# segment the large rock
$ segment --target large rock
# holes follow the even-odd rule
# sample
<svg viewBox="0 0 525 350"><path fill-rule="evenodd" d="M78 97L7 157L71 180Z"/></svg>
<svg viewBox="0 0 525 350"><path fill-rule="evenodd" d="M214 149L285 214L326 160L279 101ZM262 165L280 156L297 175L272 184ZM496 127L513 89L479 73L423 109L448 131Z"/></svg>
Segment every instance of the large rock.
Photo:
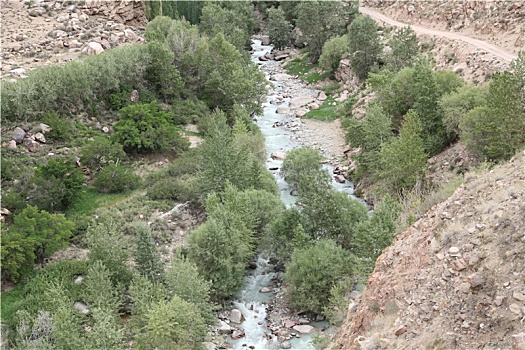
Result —
<svg viewBox="0 0 525 350"><path fill-rule="evenodd" d="M277 108L276 113L281 114L288 114L290 113L290 109L288 107L284 107L282 106Z"/></svg>
<svg viewBox="0 0 525 350"><path fill-rule="evenodd" d="M259 35L259 39L261 40L262 45L270 45L271 42L269 36L265 35L261 35L260 37Z"/></svg>
<svg viewBox="0 0 525 350"><path fill-rule="evenodd" d="M308 109L303 108L296 110L296 117L301 118L305 116L309 111Z"/></svg>
<svg viewBox="0 0 525 350"><path fill-rule="evenodd" d="M233 340L237 340L241 338L245 337L245 333L244 330L236 330L232 333L231 337Z"/></svg>
<svg viewBox="0 0 525 350"><path fill-rule="evenodd" d="M283 73L279 74L275 74L271 76L270 80L277 81L286 81L290 79L291 77L290 75Z"/></svg>
<svg viewBox="0 0 525 350"><path fill-rule="evenodd" d="M224 334L229 334L233 332L234 328L232 327L224 321L221 320L220 322L220 326L219 327L218 332Z"/></svg>
<svg viewBox="0 0 525 350"><path fill-rule="evenodd" d="M28 138L29 139L25 139L23 143L24 147L31 152L36 152L41 149L41 144L36 141L32 139Z"/></svg>
<svg viewBox="0 0 525 350"><path fill-rule="evenodd" d="M293 327L294 330L302 334L309 334L315 331L315 327L314 327L310 325L297 325Z"/></svg>
<svg viewBox="0 0 525 350"><path fill-rule="evenodd" d="M297 96L299 97L292 98L290 102L289 107L292 109L296 109L300 107L305 106L314 101L315 99L314 97L306 96Z"/></svg>
<svg viewBox="0 0 525 350"><path fill-rule="evenodd" d="M229 314L228 319L232 322L237 324L241 324L244 320L245 322L245 318L240 310L236 309L232 309Z"/></svg>
<svg viewBox="0 0 525 350"><path fill-rule="evenodd" d="M271 158L274 160L284 160L284 159L286 155L284 152L280 151L276 151L271 154Z"/></svg>
<svg viewBox="0 0 525 350"><path fill-rule="evenodd" d="M89 55L97 55L102 53L105 51L101 44L96 42L91 42L87 44L87 46L83 49L83 53L84 51Z"/></svg>
<svg viewBox="0 0 525 350"><path fill-rule="evenodd" d="M46 143L46 140L43 134L39 132L37 133L33 135L35 136L33 136L35 140L41 143Z"/></svg>
<svg viewBox="0 0 525 350"><path fill-rule="evenodd" d="M73 306L75 310L76 310L85 315L87 315L91 312L90 311L86 304L82 302L75 302Z"/></svg>
<svg viewBox="0 0 525 350"><path fill-rule="evenodd" d="M40 132L44 134L53 130L52 129L49 125L43 123L39 123L37 127L35 128L35 132Z"/></svg>
<svg viewBox="0 0 525 350"><path fill-rule="evenodd" d="M26 135L26 133L23 129L19 127L15 127L15 128L12 133L12 139L18 144L22 143Z"/></svg>
<svg viewBox="0 0 525 350"><path fill-rule="evenodd" d="M121 0L117 1L95 0L85 0L85 11L89 15L98 15L126 24L131 25L144 26L148 23L145 14L145 0Z"/></svg>
<svg viewBox="0 0 525 350"><path fill-rule="evenodd" d="M15 140L10 140L7 145L7 148L10 149L15 149L17 148L17 144Z"/></svg>

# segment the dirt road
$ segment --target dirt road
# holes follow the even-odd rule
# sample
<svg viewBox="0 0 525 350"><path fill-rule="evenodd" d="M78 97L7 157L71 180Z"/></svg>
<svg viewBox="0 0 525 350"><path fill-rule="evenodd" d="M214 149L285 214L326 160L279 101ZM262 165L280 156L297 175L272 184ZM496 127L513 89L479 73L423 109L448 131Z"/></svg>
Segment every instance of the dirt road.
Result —
<svg viewBox="0 0 525 350"><path fill-rule="evenodd" d="M516 55L509 53L502 49L486 42L463 35L451 32L437 30L415 25L410 25L411 27L416 33L448 38L463 41L477 48L480 48L506 61L511 61L517 57ZM360 7L359 10L362 14L368 15L377 20L387 23L387 24L400 27L407 26L408 24L400 22L388 17L381 13L369 8L364 7Z"/></svg>

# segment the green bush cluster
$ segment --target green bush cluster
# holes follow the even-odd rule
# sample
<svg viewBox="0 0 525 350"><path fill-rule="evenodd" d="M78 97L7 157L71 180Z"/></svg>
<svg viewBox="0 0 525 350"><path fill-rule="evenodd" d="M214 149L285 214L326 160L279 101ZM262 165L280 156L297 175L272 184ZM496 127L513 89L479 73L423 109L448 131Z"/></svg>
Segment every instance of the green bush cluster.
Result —
<svg viewBox="0 0 525 350"><path fill-rule="evenodd" d="M120 110L120 117L118 121L114 126L115 133L112 138L119 142L127 152L133 152L142 153L147 152L172 150L178 153L182 152L188 148L188 142L182 136L179 128L174 125L172 119L172 115L162 110L156 101L146 104L137 104L128 106Z"/></svg>
<svg viewBox="0 0 525 350"><path fill-rule="evenodd" d="M284 12L281 7L275 8L268 8L268 30L269 38L274 48L279 49L283 49L290 45L291 37L292 24L286 20Z"/></svg>
<svg viewBox="0 0 525 350"><path fill-rule="evenodd" d="M141 180L139 176L134 174L131 170L122 165L112 164L103 168L97 175L93 183L94 188L98 191L104 193L119 193L135 189L140 186Z"/></svg>
<svg viewBox="0 0 525 350"><path fill-rule="evenodd" d="M329 71L333 75L339 66L340 62L345 54L348 52L348 40L349 40L347 35L333 37L326 41L323 46L322 53L319 59L319 64L322 69Z"/></svg>

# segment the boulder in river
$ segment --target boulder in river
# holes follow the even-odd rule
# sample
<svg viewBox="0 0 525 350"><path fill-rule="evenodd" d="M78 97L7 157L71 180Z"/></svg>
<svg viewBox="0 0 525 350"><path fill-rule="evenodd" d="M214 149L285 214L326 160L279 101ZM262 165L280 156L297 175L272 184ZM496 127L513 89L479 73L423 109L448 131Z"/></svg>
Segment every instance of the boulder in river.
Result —
<svg viewBox="0 0 525 350"><path fill-rule="evenodd" d="M245 318L239 309L232 309L229 314L228 319L232 322L237 324L241 324L244 320L245 322Z"/></svg>
<svg viewBox="0 0 525 350"><path fill-rule="evenodd" d="M286 155L284 152L280 151L276 151L271 154L271 158L274 160L284 160L284 159Z"/></svg>
<svg viewBox="0 0 525 350"><path fill-rule="evenodd" d="M293 327L294 330L302 334L309 334L315 331L315 327L308 325L297 325Z"/></svg>

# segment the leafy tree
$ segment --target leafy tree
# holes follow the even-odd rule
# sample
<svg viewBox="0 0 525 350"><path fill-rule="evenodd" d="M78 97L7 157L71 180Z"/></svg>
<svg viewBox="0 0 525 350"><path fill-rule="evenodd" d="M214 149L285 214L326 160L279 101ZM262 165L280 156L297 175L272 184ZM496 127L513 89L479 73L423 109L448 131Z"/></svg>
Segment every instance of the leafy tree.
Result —
<svg viewBox="0 0 525 350"><path fill-rule="evenodd" d="M270 40L275 48L282 49L290 45L291 36L292 24L286 20L285 13L281 7L276 8L272 8L268 9L268 31Z"/></svg>
<svg viewBox="0 0 525 350"><path fill-rule="evenodd" d="M208 51L206 54L208 58L203 64L201 69L203 70L204 82L200 97L207 101L210 108L219 108L227 112L231 111L235 105L241 105L253 113L261 113L260 101L265 94L267 82L263 74L254 63L245 61L239 51L225 39L224 35L220 33L209 40Z"/></svg>
<svg viewBox="0 0 525 350"><path fill-rule="evenodd" d="M356 227L362 221L367 219L367 209L363 203L345 193L339 192L333 189L316 188L314 186L311 190L305 191L299 191L299 198L303 208L302 213L306 217L308 225L306 225L316 239L323 238L332 239L344 248L348 249L352 247Z"/></svg>
<svg viewBox="0 0 525 350"><path fill-rule="evenodd" d="M349 41L347 34L342 36L337 36L333 37L325 42L323 46L322 53L319 59L319 63L320 67L329 72L333 75L339 66L340 62L343 57L348 51L348 39Z"/></svg>
<svg viewBox="0 0 525 350"><path fill-rule="evenodd" d="M392 50L385 58L387 69L396 72L405 67L410 67L415 63L419 50L417 38L415 33L411 27L409 26L398 29L389 41L388 44Z"/></svg>
<svg viewBox="0 0 525 350"><path fill-rule="evenodd" d="M254 22L253 11L249 9L250 5L246 2L239 2L236 4L226 4L221 5L212 3L207 3L202 9L202 13L199 27L205 35L213 37L219 33L222 33L228 42L232 44L240 51L250 45L250 37L253 31Z"/></svg>
<svg viewBox="0 0 525 350"><path fill-rule="evenodd" d="M421 179L425 169L427 156L425 152L423 141L421 137L422 131L421 123L417 114L413 111L409 111L401 129L399 137L393 139L389 142L383 145L380 154L380 170L378 174L391 192L398 193L406 189L410 189Z"/></svg>
<svg viewBox="0 0 525 350"><path fill-rule="evenodd" d="M270 222L265 229L262 246L264 246L265 250L274 254L277 259L283 263L289 260L295 247L293 243L294 235L295 230L300 226L302 226L304 219L299 211L295 208L291 208L284 211Z"/></svg>
<svg viewBox="0 0 525 350"><path fill-rule="evenodd" d="M148 44L149 55L151 60L148 65L144 73L144 77L150 84L153 90L157 92L157 94L163 102L168 102L172 99L178 97L182 91L184 82L178 70L174 64L174 54L162 43L155 41L153 41Z"/></svg>
<svg viewBox="0 0 525 350"><path fill-rule="evenodd" d="M43 209L52 212L56 210L64 210L80 197L80 190L85 180L81 169L75 167L72 159L65 160L57 158L49 159L47 164L39 166L30 182L32 186L29 196L29 201L32 205L36 205L39 209Z"/></svg>
<svg viewBox="0 0 525 350"><path fill-rule="evenodd" d="M425 150L428 154L432 155L436 154L443 149L447 141L446 133L438 107L438 102L440 97L437 82L428 62L424 60L419 60L415 66L414 71L412 88L414 99L413 109L421 121L422 132L421 136L423 139Z"/></svg>
<svg viewBox="0 0 525 350"><path fill-rule="evenodd" d="M477 107L486 105L488 94L488 85L481 86L465 85L456 91L442 96L439 102L439 107L443 112L443 123L450 138L455 139L459 136L460 132L459 126L469 111Z"/></svg>
<svg viewBox="0 0 525 350"><path fill-rule="evenodd" d="M144 223L135 223L134 228L137 238L135 253L135 259L136 267L139 273L153 282L159 282L163 280L164 274L164 267L159 254L157 251L155 244L151 235L151 231L148 225Z"/></svg>
<svg viewBox="0 0 525 350"><path fill-rule="evenodd" d="M299 3L296 8L297 18L296 24L304 34L304 38L307 44L310 59L313 63L317 62L321 54L324 43L333 36L344 34L347 26L353 19L357 13L357 2L348 2L344 5L339 1L305 1Z"/></svg>
<svg viewBox="0 0 525 350"><path fill-rule="evenodd" d="M136 338L141 336L147 321L147 314L153 304L163 300L167 300L169 294L162 283L154 283L142 275L136 274L133 277L129 290L130 290L130 299L132 304L132 308L131 312L132 316L131 323L131 327L135 337Z"/></svg>
<svg viewBox="0 0 525 350"><path fill-rule="evenodd" d="M140 334L137 340L138 349L192 350L201 348L201 344L206 334L206 327L197 307L193 304L184 300L175 294L170 301L161 300L152 304L150 309L146 312L146 323L142 334Z"/></svg>
<svg viewBox="0 0 525 350"><path fill-rule="evenodd" d="M120 143L112 142L108 137L100 136L96 136L94 140L83 145L80 151L81 155L80 162L91 170L96 171L100 170L104 165L115 163L128 159Z"/></svg>
<svg viewBox="0 0 525 350"><path fill-rule="evenodd" d="M174 22L170 17L166 16L156 16L155 18L149 21L146 27L144 34L145 38L150 42L156 41L162 43L164 43L166 40Z"/></svg>
<svg viewBox="0 0 525 350"><path fill-rule="evenodd" d="M114 320L115 322L119 316L119 310L123 300L119 294L118 288L112 283L112 274L104 265L101 261L96 261L89 267L83 283L85 287L85 301L91 309L97 309L102 313L106 314ZM100 318L104 318L101 314Z"/></svg>
<svg viewBox="0 0 525 350"><path fill-rule="evenodd" d="M389 246L395 236L396 224L400 211L399 206L395 200L387 194L381 202L374 208L374 212L368 220L364 220L359 223L354 237L355 243L355 247L352 251L364 264L366 273L371 273L374 268L376 260L385 248Z"/></svg>
<svg viewBox="0 0 525 350"><path fill-rule="evenodd" d="M292 255L291 260L286 266L286 273L282 276L288 287L286 293L294 309L322 314L325 308L329 303L330 290L335 283L344 277L353 274L352 263L353 257L346 251L329 240L320 240L313 245L300 249L295 250Z"/></svg>
<svg viewBox="0 0 525 350"><path fill-rule="evenodd" d="M127 152L137 152L166 151L170 149L180 152L188 148L188 141L183 138L178 128L172 124L172 116L168 113L161 110L157 102L153 102L148 104L138 104L127 106L120 110L120 120L114 125L115 133L113 136L115 140L121 143Z"/></svg>
<svg viewBox="0 0 525 350"><path fill-rule="evenodd" d="M325 187L329 187L330 181L327 173L322 170L322 164L323 158L319 153L319 152L311 148L294 148L286 155L281 168L281 173L286 180L288 182L302 188L307 188L312 187L312 180L315 178L319 178L319 182L325 184Z"/></svg>
<svg viewBox="0 0 525 350"><path fill-rule="evenodd" d="M365 118L360 121L353 119L350 120L350 124L347 129L346 139L352 147L360 147L360 153L353 157L357 162L358 169L356 171L360 179L365 174L372 175L377 171L379 160L379 153L381 149L381 145L389 140L393 137L391 120L383 111L379 105L375 104L370 104L367 109Z"/></svg>
<svg viewBox="0 0 525 350"><path fill-rule="evenodd" d="M206 322L211 323L216 322L216 315L214 312L218 307L210 301L211 282L206 280L200 275L196 266L184 257L181 256L174 259L171 265L167 270L165 276L165 284L170 296L176 295L188 302L194 304L199 311L201 316Z"/></svg>
<svg viewBox="0 0 525 350"><path fill-rule="evenodd" d="M137 188L140 184L141 178L133 173L123 165L111 164L103 168L103 169L97 176L92 185L100 192L107 193L119 193Z"/></svg>
<svg viewBox="0 0 525 350"><path fill-rule="evenodd" d="M382 48L377 31L378 29L376 22L370 16L358 16L350 25L348 29L348 44L350 55L350 62L353 70L359 79L365 80L374 66L377 65Z"/></svg>
<svg viewBox="0 0 525 350"><path fill-rule="evenodd" d="M131 277L127 264L128 258L128 248L123 234L117 223L113 221L108 222L94 223L88 228L86 235L86 240L89 251L88 257L92 263L99 261L112 273L111 279L115 285L128 283Z"/></svg>
<svg viewBox="0 0 525 350"><path fill-rule="evenodd" d="M461 133L460 135L470 149L486 159L495 161L509 159L521 145L525 144L525 124L522 110L520 110L519 91L517 88L516 79L508 72L498 75L494 77L489 87L488 105L475 108L468 112L465 118L460 124Z"/></svg>
<svg viewBox="0 0 525 350"><path fill-rule="evenodd" d="M66 247L69 243L69 239L72 235L72 231L74 227L74 223L66 219L63 214L51 214L43 210L39 211L35 206L28 206L19 214L15 216L13 225L9 226L9 232L6 232L7 239L7 243L17 242L16 247L25 247L30 248L32 245L36 262L41 263L59 249ZM2 260L12 258L20 261L20 251L16 248L13 256L2 256ZM31 254L29 252L23 254L26 258L30 258ZM11 243L5 248L8 249ZM19 254L16 254L17 249Z"/></svg>
<svg viewBox="0 0 525 350"><path fill-rule="evenodd" d="M189 260L196 265L201 275L206 279L212 282L211 294L212 300L220 301L234 295L244 283L245 268L249 259L253 254L251 243L252 239L250 230L242 226L228 224L239 222L241 218L232 218L233 213L229 213L229 217L219 220L215 218L211 218L192 232L188 240L190 249L189 254Z"/></svg>
<svg viewBox="0 0 525 350"><path fill-rule="evenodd" d="M117 350L125 348L124 335L124 329L117 324L118 320L104 309L96 308L92 308L91 311L93 322L91 329L86 335L86 341L83 345L83 349L97 350L101 349L108 350Z"/></svg>
<svg viewBox="0 0 525 350"><path fill-rule="evenodd" d="M199 156L199 163L201 167L200 178L200 185L202 193L221 192L225 189L227 183L230 183L240 190L251 188L257 188L260 180L262 170L261 166L255 158L245 149L241 149L236 142L233 134L226 121L226 114L220 110L216 110L212 115L207 118L208 122L208 128L204 142L201 146L201 150Z"/></svg>

